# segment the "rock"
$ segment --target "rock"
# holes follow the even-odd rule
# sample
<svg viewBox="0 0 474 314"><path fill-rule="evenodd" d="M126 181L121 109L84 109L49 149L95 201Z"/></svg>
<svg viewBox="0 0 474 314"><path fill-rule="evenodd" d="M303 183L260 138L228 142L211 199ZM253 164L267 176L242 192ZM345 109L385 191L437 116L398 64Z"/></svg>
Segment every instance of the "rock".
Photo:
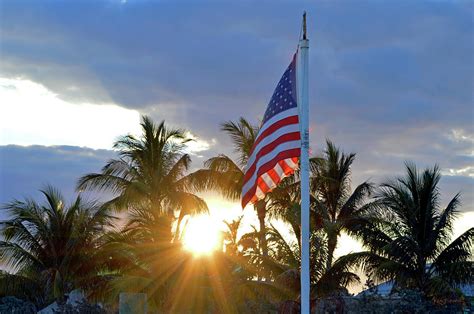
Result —
<svg viewBox="0 0 474 314"><path fill-rule="evenodd" d="M106 314L106 310L96 304L92 304L86 303L88 302L84 300L82 301L74 302L74 305L70 304L64 304L59 306L57 310L55 310L54 314Z"/></svg>
<svg viewBox="0 0 474 314"><path fill-rule="evenodd" d="M80 303L86 301L86 300L83 293L80 289L75 289L68 294L67 302L65 303L69 304L74 305L77 303Z"/></svg>
<svg viewBox="0 0 474 314"><path fill-rule="evenodd" d="M51 304L39 311L38 314L55 314L59 307L57 303L58 302L55 302Z"/></svg>
<svg viewBox="0 0 474 314"><path fill-rule="evenodd" d="M119 314L147 314L147 295L144 293L120 293L119 298Z"/></svg>
<svg viewBox="0 0 474 314"><path fill-rule="evenodd" d="M32 314L36 313L36 308L34 304L30 302L24 301L23 300L12 297L8 296L10 297L6 297L0 298L0 314Z"/></svg>
<svg viewBox="0 0 474 314"><path fill-rule="evenodd" d="M74 307L79 304L86 302L86 300L83 293L80 289L78 289L71 291L68 295L66 303L66 304L71 306ZM53 303L44 308L40 311L39 310L38 314L52 314L56 313L60 310L60 306L56 303L58 302L53 302Z"/></svg>

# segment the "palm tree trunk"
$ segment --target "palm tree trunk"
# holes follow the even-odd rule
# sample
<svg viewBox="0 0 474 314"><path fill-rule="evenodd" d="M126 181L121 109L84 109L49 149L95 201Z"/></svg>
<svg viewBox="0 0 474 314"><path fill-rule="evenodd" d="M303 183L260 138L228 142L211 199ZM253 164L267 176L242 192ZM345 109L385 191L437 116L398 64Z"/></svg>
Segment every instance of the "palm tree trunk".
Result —
<svg viewBox="0 0 474 314"><path fill-rule="evenodd" d="M262 200L256 203L257 214L258 216L260 228L259 233L259 239L262 255L264 258L268 257L268 250L266 238L266 228L265 224L266 210L266 203Z"/></svg>
<svg viewBox="0 0 474 314"><path fill-rule="evenodd" d="M326 266L326 270L329 270L331 267L333 262L334 254L335 249L337 245L337 240L338 236L337 233L332 233L328 234L328 256Z"/></svg>
<svg viewBox="0 0 474 314"><path fill-rule="evenodd" d="M263 201L258 201L256 204L258 217L260 226L259 237L260 235L260 241L262 253L263 256L268 256L268 251L266 239L265 234L266 236L265 216L266 218L266 203Z"/></svg>

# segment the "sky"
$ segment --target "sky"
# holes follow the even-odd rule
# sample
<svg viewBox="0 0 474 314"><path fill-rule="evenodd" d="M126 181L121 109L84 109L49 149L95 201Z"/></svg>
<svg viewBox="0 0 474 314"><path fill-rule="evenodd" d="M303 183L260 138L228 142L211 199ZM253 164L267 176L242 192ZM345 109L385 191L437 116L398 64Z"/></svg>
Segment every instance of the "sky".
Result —
<svg viewBox="0 0 474 314"><path fill-rule="evenodd" d="M139 132L139 115L148 115L156 121L165 120L168 125L186 128L196 140L189 149L195 170L201 167L206 159L220 153L233 154L229 139L219 129L219 123L244 116L255 124L261 119L274 88L295 51L300 32L302 11L308 11L308 34L310 41L310 141L313 154L320 154L328 138L345 151L357 153L352 173L354 186L366 180L379 183L404 173L404 161L414 161L420 169L438 164L444 173L440 184L443 206L459 191L462 196L461 214L455 229L456 235L474 225L474 47L473 2L469 1L224 1L141 1L137 0L57 1L0 0L0 204L28 196L39 197L38 190L48 183L60 188L68 199L72 199L77 178L86 173L99 171L108 159L113 158L112 143L120 135ZM238 205L223 201L210 193L208 199L213 212L232 212L233 217L241 214Z"/></svg>

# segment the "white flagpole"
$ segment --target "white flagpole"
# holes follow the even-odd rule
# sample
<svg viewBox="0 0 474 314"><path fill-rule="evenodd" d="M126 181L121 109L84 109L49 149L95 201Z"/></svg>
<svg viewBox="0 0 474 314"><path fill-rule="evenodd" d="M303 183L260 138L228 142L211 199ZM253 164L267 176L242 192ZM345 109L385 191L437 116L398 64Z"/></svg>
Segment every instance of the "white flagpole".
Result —
<svg viewBox="0 0 474 314"><path fill-rule="evenodd" d="M298 52L299 52L298 60L297 81L297 91L298 103L300 107L301 157L300 163L301 165L300 175L301 185L301 274L300 278L301 284L301 314L310 314L310 266L309 249L310 231L309 206L310 202L309 197L309 118L308 91L308 58L309 42L306 35L306 12L303 13L303 37L300 39Z"/></svg>

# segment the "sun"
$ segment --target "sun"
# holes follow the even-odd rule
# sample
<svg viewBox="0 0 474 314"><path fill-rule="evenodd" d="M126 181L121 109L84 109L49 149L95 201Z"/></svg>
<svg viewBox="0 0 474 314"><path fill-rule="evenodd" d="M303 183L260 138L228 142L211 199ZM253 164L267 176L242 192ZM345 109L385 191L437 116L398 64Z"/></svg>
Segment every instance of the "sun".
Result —
<svg viewBox="0 0 474 314"><path fill-rule="evenodd" d="M193 252L196 255L208 255L217 250L221 249L221 238L218 223L209 216L207 215L200 215L192 217L188 220L184 230L183 240L184 248L189 251Z"/></svg>

